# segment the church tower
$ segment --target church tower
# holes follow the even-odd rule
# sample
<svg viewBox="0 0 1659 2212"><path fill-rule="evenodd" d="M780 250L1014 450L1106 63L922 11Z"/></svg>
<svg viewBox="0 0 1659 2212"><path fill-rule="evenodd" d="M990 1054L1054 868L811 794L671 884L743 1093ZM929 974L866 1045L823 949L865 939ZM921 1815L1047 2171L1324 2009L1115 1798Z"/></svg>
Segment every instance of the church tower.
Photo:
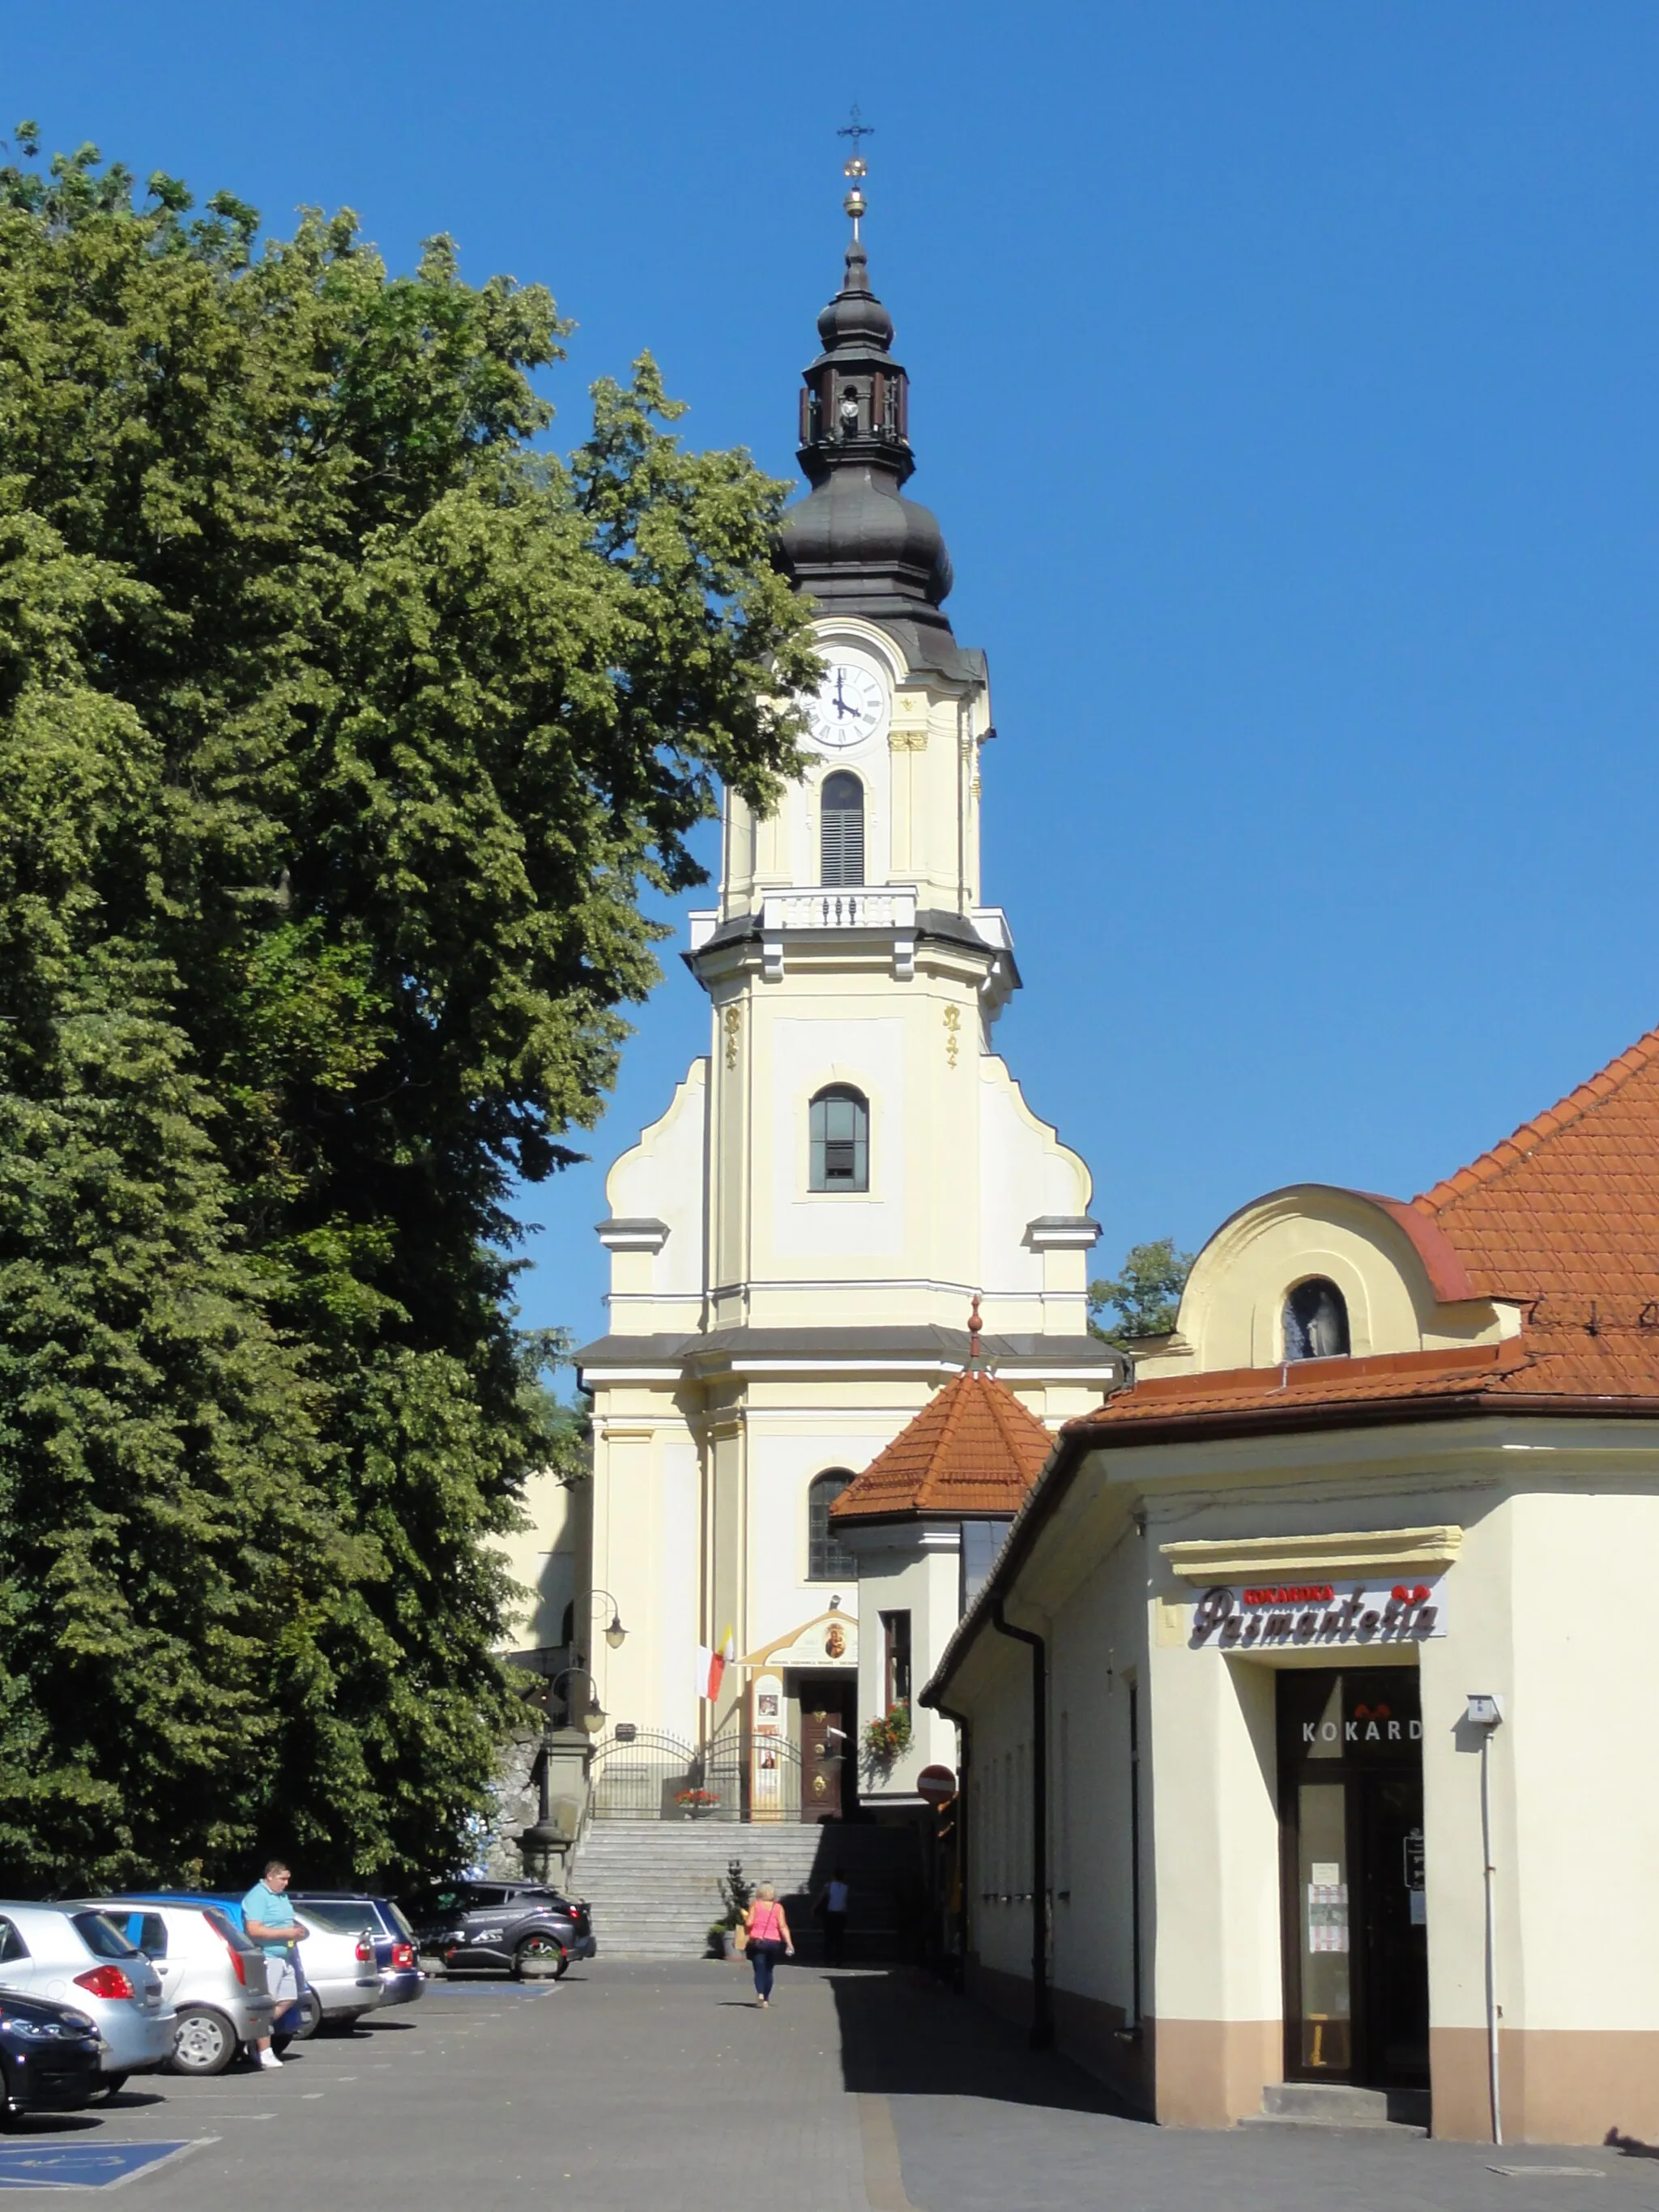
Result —
<svg viewBox="0 0 1659 2212"><path fill-rule="evenodd" d="M692 1065L667 1110L611 1168L600 1238L612 1256L609 1333L579 1357L595 1407L590 1582L621 1607L627 1640L587 1656L608 1719L696 1744L769 1722L799 1754L803 1802L833 1813L852 1793L854 1761L822 1750L855 1735L859 1639L882 1632L860 1617L857 1565L828 1520L832 1501L965 1364L970 1301L982 1299L985 1358L1028 1410L1048 1426L1094 1408L1121 1377L1115 1355L1086 1332L1086 1255L1096 1237L1087 1168L1032 1111L992 1042L996 1015L1019 981L1007 919L981 892L981 756L994 737L984 655L957 645L944 609L952 573L938 520L902 491L914 470L908 384L888 313L870 289L856 157L842 284L817 319L821 344L799 393L799 461L811 490L788 514L777 558L812 607L824 678L809 708L808 769L768 817L728 797L718 905L692 916L688 962L710 1000L710 1052ZM738 1661L709 1699L696 1655L726 1645ZM944 1526L929 1538L943 1572L960 1531ZM931 1652L906 1654L923 1680Z"/></svg>

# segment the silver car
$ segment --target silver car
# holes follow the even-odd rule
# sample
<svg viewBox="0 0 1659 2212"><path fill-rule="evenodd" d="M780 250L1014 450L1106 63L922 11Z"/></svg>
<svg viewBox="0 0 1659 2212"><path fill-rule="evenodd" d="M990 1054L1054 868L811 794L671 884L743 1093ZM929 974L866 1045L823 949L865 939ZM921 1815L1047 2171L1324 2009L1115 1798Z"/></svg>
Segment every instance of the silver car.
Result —
<svg viewBox="0 0 1659 2212"><path fill-rule="evenodd" d="M93 2018L102 2042L100 2068L106 2089L112 2093L132 2073L155 2069L167 2059L173 2048L174 2018L160 1977L144 1955L99 1911L82 1905L0 1900L0 1986L32 1996L71 2004Z"/></svg>
<svg viewBox="0 0 1659 2212"><path fill-rule="evenodd" d="M312 2034L321 2020L345 2026L380 2004L383 1994L374 1948L373 1917L356 1906L309 1902L295 1907L296 1917L309 1932L297 1948L306 1990L301 2000L301 2037Z"/></svg>
<svg viewBox="0 0 1659 2212"><path fill-rule="evenodd" d="M92 1905L144 1954L161 1977L176 2019L170 2061L173 2073L212 2076L225 2070L240 2051L270 2035L275 2008L267 1989L264 1952L219 1907L118 1899L94 1900Z"/></svg>

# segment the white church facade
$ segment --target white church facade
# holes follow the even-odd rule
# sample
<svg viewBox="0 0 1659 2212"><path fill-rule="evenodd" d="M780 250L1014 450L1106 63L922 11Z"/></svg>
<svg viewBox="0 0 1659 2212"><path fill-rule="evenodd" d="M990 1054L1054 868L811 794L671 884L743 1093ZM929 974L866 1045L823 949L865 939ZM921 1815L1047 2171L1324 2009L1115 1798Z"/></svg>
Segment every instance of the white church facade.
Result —
<svg viewBox="0 0 1659 2212"><path fill-rule="evenodd" d="M1048 1428L1096 1408L1121 1379L1120 1361L1086 1327L1091 1183L1085 1164L1035 1112L993 1042L997 1014L1019 982L1010 927L981 886L981 755L995 736L984 656L957 646L942 608L951 574L937 521L900 492L911 471L906 373L891 355L892 323L869 289L855 184L844 285L818 319L823 349L805 374L799 457L812 489L790 512L779 557L813 605L825 678L811 708L807 771L766 818L727 797L718 903L692 917L687 961L709 999L709 1042L659 1118L611 1169L600 1237L611 1260L608 1332L578 1356L592 1407L594 1462L570 1618L607 1725L702 1748L722 1731L775 1730L796 1760L803 1818L851 1810L854 1737L897 1680L924 1681L961 1612L953 1597L933 1607L920 1647L874 1658L870 1639L901 1634L861 1603L858 1559L830 1522L830 1505L966 1363L970 1302L981 1299L986 1362ZM855 1786L904 1798L919 1761L955 1759L950 1723L921 1713L911 1757ZM939 1589L958 1589L960 1530L949 1522L915 1531ZM712 1699L696 1670L697 1651L725 1648L734 1659ZM598 1631L615 1609L628 1633L614 1648Z"/></svg>

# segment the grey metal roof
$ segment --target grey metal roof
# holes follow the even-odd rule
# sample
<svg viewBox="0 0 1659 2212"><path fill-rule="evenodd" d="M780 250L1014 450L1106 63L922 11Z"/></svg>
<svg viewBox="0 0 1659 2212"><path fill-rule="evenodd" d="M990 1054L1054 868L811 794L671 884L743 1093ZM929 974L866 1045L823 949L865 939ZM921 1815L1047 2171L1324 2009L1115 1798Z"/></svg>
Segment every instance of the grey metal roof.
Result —
<svg viewBox="0 0 1659 2212"><path fill-rule="evenodd" d="M931 511L901 493L915 465L908 436L907 373L891 354L892 320L870 289L866 249L856 234L848 246L842 289L818 318L823 349L804 372L803 438L798 455L811 489L784 515L775 553L780 568L824 611L852 611L905 634L901 641L911 666L938 666L953 676L967 676L941 605L952 587L951 565L939 525Z"/></svg>
<svg viewBox="0 0 1659 2212"><path fill-rule="evenodd" d="M967 1331L933 1325L802 1329L740 1328L684 1334L606 1334L577 1352L578 1369L643 1365L715 1368L750 1359L848 1360L878 1364L886 1360L928 1358L957 1367L966 1365L970 1350ZM981 1339L981 1355L991 1366L1009 1370L1083 1366L1107 1376L1122 1371L1121 1354L1091 1335L987 1335Z"/></svg>
<svg viewBox="0 0 1659 2212"><path fill-rule="evenodd" d="M966 915L943 908L918 908L915 918L915 935L918 942L930 939L956 944L1006 963L1012 988L1018 988L1020 981L1017 963L1011 947L989 945ZM710 950L718 950L748 940L759 942L763 934L761 914L757 910L735 916L721 924L692 951L683 951L681 957L693 968ZM814 940L823 939L825 932L814 932ZM890 936L891 931L884 928L879 933Z"/></svg>

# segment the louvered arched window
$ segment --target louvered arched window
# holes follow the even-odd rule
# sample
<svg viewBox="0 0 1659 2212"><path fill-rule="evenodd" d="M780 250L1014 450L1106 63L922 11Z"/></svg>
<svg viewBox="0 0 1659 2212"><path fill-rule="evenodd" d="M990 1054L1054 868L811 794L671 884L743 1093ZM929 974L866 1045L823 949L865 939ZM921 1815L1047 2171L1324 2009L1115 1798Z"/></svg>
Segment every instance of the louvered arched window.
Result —
<svg viewBox="0 0 1659 2212"><path fill-rule="evenodd" d="M865 881L865 809L863 784L855 775L844 770L835 772L826 778L821 795L821 883L826 886L860 886Z"/></svg>

